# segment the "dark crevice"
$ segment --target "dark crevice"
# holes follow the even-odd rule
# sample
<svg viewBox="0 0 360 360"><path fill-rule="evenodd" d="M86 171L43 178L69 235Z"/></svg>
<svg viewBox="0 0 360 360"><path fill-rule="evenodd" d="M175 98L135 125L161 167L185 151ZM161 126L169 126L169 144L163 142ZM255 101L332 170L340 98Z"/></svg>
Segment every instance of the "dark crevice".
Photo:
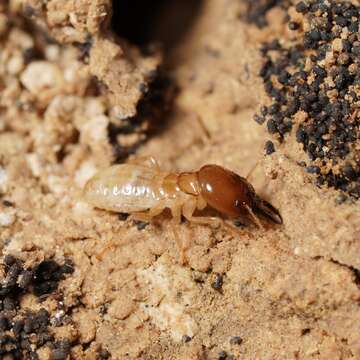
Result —
<svg viewBox="0 0 360 360"><path fill-rule="evenodd" d="M112 29L118 36L125 39L134 44L146 49L154 43L160 44L163 48L166 51L174 47L183 37L191 27L194 21L200 12L203 4L203 0L159 0L155 1L143 0L124 0L122 1L113 1L113 15L111 23Z"/></svg>
<svg viewBox="0 0 360 360"><path fill-rule="evenodd" d="M114 150L114 161L118 163L125 161L127 157L137 152L138 148L151 136L161 131L167 127L177 86L169 74L172 50L180 45L185 36L192 28L201 11L205 0L159 0L155 1L141 0L124 0L122 1L113 1L113 15L111 21L111 29L119 38L127 41L131 44L139 47L143 56L150 56L155 52L163 52L163 62L139 87L142 95L136 106L136 115L126 118L112 119L108 129L109 138Z"/></svg>
<svg viewBox="0 0 360 360"><path fill-rule="evenodd" d="M355 268L355 267L341 263L333 259L330 259L331 262L347 269L353 274L354 282L359 288L360 290L360 270Z"/></svg>
<svg viewBox="0 0 360 360"><path fill-rule="evenodd" d="M347 265L340 262L331 258L329 259L323 256L315 256L310 258L313 260L323 260L330 261L330 262L339 266L345 268L351 272L353 276L354 282L359 288L360 290L360 270L350 265Z"/></svg>
<svg viewBox="0 0 360 360"><path fill-rule="evenodd" d="M146 141L148 137L158 132L164 125L165 121L164 119L172 108L172 102L174 98L175 90L175 86L164 72L158 70L148 84L144 84L143 96L137 104L135 115L124 119L115 120L110 123L108 128L109 140L113 147L114 151L114 162L121 163L129 156L135 153L140 146ZM138 134L138 140L130 146L122 143L121 136L131 135L132 134Z"/></svg>

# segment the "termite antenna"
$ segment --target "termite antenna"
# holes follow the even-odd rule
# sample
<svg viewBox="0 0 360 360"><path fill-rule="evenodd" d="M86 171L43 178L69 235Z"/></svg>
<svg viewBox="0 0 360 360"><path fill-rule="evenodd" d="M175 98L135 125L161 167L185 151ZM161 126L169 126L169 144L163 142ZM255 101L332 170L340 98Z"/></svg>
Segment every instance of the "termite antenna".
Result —
<svg viewBox="0 0 360 360"><path fill-rule="evenodd" d="M255 164L252 167L248 173L246 177L246 180L249 181L250 177L251 177L258 166L260 161L261 160L257 160Z"/></svg>
<svg viewBox="0 0 360 360"><path fill-rule="evenodd" d="M206 127L201 117L199 116L195 116L196 120L198 123L202 131L205 136L206 140L209 141L211 140L211 135L209 131Z"/></svg>

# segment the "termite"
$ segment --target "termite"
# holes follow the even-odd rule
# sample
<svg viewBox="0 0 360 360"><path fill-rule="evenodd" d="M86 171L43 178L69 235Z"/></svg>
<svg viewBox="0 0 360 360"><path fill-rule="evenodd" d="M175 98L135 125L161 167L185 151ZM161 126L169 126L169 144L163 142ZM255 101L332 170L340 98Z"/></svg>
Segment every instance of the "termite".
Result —
<svg viewBox="0 0 360 360"><path fill-rule="evenodd" d="M258 196L253 187L246 179L229 170L217 165L205 165L196 171L175 173L162 171L156 161L152 158L136 159L129 163L114 165L98 173L87 182L84 189L84 196L89 203L98 208L111 211L131 214L133 219L149 222L154 217L162 213L165 208L169 208L175 221L180 222L182 214L188 221L195 223L219 225L220 220L215 217L206 217L194 216L195 210L202 210L209 206L226 216L235 219L247 218L262 228L258 215L263 217L277 224L282 224L282 218L278 210L268 202Z"/></svg>

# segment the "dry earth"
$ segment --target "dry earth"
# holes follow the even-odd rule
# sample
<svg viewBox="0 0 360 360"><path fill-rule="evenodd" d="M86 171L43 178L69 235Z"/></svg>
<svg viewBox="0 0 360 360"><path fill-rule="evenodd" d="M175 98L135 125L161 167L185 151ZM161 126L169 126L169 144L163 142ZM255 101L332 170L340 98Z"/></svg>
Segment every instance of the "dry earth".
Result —
<svg viewBox="0 0 360 360"><path fill-rule="evenodd" d="M159 51L144 55L137 47L117 38L109 29L111 2L104 0L60 1L16 0L0 3L0 237L3 256L0 319L5 317L8 324L0 323L0 347L6 360L16 358L16 351L23 352L24 359L272 359L360 359L360 312L359 207L357 203L336 205L336 190L318 189L303 168L297 165L301 151L292 133L283 144L274 140L276 152L264 157L264 144L271 136L253 120L254 113L268 101L258 74L262 61L258 48L263 40L277 36L288 39L283 10L276 7L267 13L268 25L261 29L242 20L243 4L237 0L205 0L191 27L164 56L164 70L178 87L169 112L162 111L167 105L167 94L160 110L161 128L151 133L146 142L140 128L152 120L145 115L135 133L114 136L121 149L138 144L135 154L155 156L167 170L190 170L207 163L218 163L245 176L258 163L250 179L258 192L281 211L285 224L279 227L267 225L265 231L249 225L232 232L225 228L216 229L184 222L175 228L186 248L186 260L183 264L174 237L174 227L168 214L161 215L150 225L134 224L115 214L91 208L82 198L82 186L97 171L116 160L108 129L119 128L126 122L137 121L138 103L146 91L153 91L152 82L162 58ZM62 265L69 258L73 270L58 278L51 278L56 287L37 295L35 283L21 287L22 269L10 276L9 254L20 260L23 269L34 269L46 259ZM23 330L21 336L29 341L29 346L10 345L6 335L15 336L14 323L30 312L37 314L42 308L49 312L49 320L44 331L51 337L41 344L37 329Z"/></svg>

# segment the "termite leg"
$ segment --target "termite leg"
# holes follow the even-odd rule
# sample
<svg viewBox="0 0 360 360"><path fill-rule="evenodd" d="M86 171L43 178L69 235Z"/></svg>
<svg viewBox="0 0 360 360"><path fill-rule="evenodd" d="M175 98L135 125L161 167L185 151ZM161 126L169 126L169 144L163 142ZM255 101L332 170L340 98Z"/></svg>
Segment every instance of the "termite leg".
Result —
<svg viewBox="0 0 360 360"><path fill-rule="evenodd" d="M179 253L180 253L180 263L183 265L187 263L187 259L185 254L187 249L187 246L185 246L183 241L180 238L177 231L176 230L176 226L172 226L172 230L177 248ZM177 224L176 225L180 224L181 220L181 205L177 205L171 208L171 212L173 219L173 223Z"/></svg>
<svg viewBox="0 0 360 360"><path fill-rule="evenodd" d="M228 224L221 219L213 217L197 217L193 216L194 210L195 212L196 207L200 210L204 208L203 202L201 200L200 202L192 199L184 204L183 208L183 212L184 216L187 220L191 222L210 226L213 228L217 228L221 226L225 228L233 234L233 236L237 236L240 234L245 234L249 235L249 232L245 231L241 231L238 229Z"/></svg>
<svg viewBox="0 0 360 360"><path fill-rule="evenodd" d="M259 160L257 160L255 164L252 167L248 173L246 177L246 181L247 180L249 181L250 178L258 166L259 164Z"/></svg>
<svg viewBox="0 0 360 360"><path fill-rule="evenodd" d="M211 135L209 131L206 127L201 117L197 116L195 116L196 119L201 129L201 130L205 136L208 141L211 139Z"/></svg>
<svg viewBox="0 0 360 360"><path fill-rule="evenodd" d="M182 211L184 216L188 221L199 224L208 225L212 226L213 227L218 227L220 226L222 222L220 219L213 217L197 217L193 216L194 211L195 212L197 205L197 203L195 199L189 199L183 206Z"/></svg>
<svg viewBox="0 0 360 360"><path fill-rule="evenodd" d="M133 221L150 222L152 220L152 216L148 213L150 212L138 212L131 214L129 218L129 221Z"/></svg>
<svg viewBox="0 0 360 360"><path fill-rule="evenodd" d="M180 224L181 222L181 206L178 205L171 208L171 213L173 218L173 222L177 224Z"/></svg>
<svg viewBox="0 0 360 360"><path fill-rule="evenodd" d="M181 265L185 265L187 263L187 259L186 254L187 246L185 246L183 242L180 238L178 233L175 227L172 227L172 230L177 248L180 255L180 261Z"/></svg>
<svg viewBox="0 0 360 360"><path fill-rule="evenodd" d="M163 203L160 202L157 206L154 207L149 210L149 213L151 217L154 217L161 214L163 211L165 207L164 207Z"/></svg>
<svg viewBox="0 0 360 360"><path fill-rule="evenodd" d="M152 219L154 217L160 214L164 209L164 207L162 203L160 203L160 204L152 208L148 211L144 212L137 212L133 213L130 217L131 220L134 220L146 222L150 222Z"/></svg>

